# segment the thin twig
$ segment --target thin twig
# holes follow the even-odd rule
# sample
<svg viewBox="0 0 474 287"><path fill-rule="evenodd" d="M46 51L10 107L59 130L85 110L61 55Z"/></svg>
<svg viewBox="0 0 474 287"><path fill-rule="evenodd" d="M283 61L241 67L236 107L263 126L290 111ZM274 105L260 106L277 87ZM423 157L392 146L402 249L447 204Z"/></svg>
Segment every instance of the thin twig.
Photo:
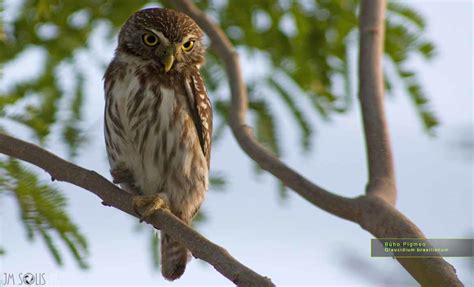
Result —
<svg viewBox="0 0 474 287"><path fill-rule="evenodd" d="M384 37L384 26L385 0L362 0L360 7L360 17L359 26L360 34L359 65L359 100L362 112L369 173L369 182L366 190L367 194L377 195L394 205L396 200L396 189L393 162L389 136L384 109L384 83L382 66Z"/></svg>
<svg viewBox="0 0 474 287"><path fill-rule="evenodd" d="M0 153L5 154L30 163L43 169L49 173L53 179L67 182L83 188L95 194L103 200L104 204L114 207L133 216L137 217L132 206L132 195L122 190L94 171L87 170L63 159L35 145L0 133ZM263 277L239 262L234 258L223 248L210 241L183 223L172 214L161 209L153 216L144 221L163 231L191 251L194 256L211 264L219 272L238 286L274 286L269 278Z"/></svg>

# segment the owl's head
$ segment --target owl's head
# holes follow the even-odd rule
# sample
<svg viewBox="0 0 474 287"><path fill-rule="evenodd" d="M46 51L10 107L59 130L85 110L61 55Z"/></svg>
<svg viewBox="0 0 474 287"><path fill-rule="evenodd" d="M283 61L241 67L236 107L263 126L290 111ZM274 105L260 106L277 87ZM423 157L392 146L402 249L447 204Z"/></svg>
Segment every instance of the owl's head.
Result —
<svg viewBox="0 0 474 287"><path fill-rule="evenodd" d="M203 33L196 23L188 16L180 12L169 9L159 8L151 8L139 11L130 17L123 26L119 34L119 41L117 49L117 53L127 53L141 58L142 60L156 62L166 73L171 70L180 71L189 66L200 66L204 61L205 48L202 41Z"/></svg>

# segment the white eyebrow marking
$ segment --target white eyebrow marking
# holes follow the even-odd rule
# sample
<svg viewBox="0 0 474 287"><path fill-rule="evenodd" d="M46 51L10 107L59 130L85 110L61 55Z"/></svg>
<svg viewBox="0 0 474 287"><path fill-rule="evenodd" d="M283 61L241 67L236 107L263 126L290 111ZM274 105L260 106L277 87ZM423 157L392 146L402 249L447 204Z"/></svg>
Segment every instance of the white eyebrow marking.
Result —
<svg viewBox="0 0 474 287"><path fill-rule="evenodd" d="M160 38L161 42L167 45L169 45L169 41L163 34L163 33L154 29L150 28L151 29L146 29L150 31L158 37Z"/></svg>
<svg viewBox="0 0 474 287"><path fill-rule="evenodd" d="M198 38L196 35L192 34L188 35L186 35L181 42L182 44L186 43L189 39L194 39L194 40Z"/></svg>

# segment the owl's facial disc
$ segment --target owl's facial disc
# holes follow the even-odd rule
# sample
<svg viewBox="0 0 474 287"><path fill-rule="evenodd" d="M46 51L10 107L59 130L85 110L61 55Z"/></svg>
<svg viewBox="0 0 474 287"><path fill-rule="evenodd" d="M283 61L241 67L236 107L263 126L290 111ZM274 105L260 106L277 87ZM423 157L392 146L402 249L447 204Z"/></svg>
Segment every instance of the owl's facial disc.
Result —
<svg viewBox="0 0 474 287"><path fill-rule="evenodd" d="M140 32L141 38L141 45L146 47L146 49L149 59L155 61L163 70L167 74L175 65L177 69L182 69L184 64L185 65L193 64L194 46L200 47L198 43L200 36L192 33L191 33L183 37L179 40L175 38L169 39L161 32L151 27L143 27Z"/></svg>
<svg viewBox="0 0 474 287"><path fill-rule="evenodd" d="M174 64L176 55L176 49L175 45L170 42L162 33L153 29L146 29L147 31L142 36L142 42L152 50L153 58L159 63L163 66L165 72L169 72Z"/></svg>

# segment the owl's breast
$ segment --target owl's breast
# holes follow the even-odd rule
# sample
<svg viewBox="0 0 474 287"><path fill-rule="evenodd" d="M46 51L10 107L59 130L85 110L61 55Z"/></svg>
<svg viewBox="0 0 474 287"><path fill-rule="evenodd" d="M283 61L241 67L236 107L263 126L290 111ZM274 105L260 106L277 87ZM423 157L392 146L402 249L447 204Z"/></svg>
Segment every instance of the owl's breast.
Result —
<svg viewBox="0 0 474 287"><path fill-rule="evenodd" d="M106 131L106 140L110 163L112 168L119 164L125 164L132 173L137 186L143 194L153 194L159 192L165 192L171 196L171 201L185 201L189 195L197 190L202 194L207 188L208 170L206 160L202 152L196 130L188 108L182 88L169 88L154 82L143 81L136 73L127 73L122 81L116 81L111 84L106 82L106 113L105 117Z"/></svg>

